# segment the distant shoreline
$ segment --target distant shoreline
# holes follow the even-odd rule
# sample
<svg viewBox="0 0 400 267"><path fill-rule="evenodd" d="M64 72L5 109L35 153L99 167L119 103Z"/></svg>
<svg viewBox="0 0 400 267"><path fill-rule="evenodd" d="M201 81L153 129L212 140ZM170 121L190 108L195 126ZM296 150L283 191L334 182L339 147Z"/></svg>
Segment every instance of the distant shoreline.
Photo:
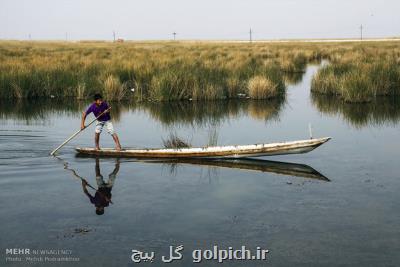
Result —
<svg viewBox="0 0 400 267"><path fill-rule="evenodd" d="M221 40L193 39L171 40L133 40L127 39L120 43L157 43L161 42L182 43L330 43L353 42L383 42L400 41L400 37L387 37L385 38L362 38L364 39L350 38L318 39L263 39L248 41L250 40ZM39 39L35 40L17 39L0 39L0 42L14 41L21 42L55 42L76 43L95 42L102 43L113 43L113 40L92 40L88 39L76 40Z"/></svg>

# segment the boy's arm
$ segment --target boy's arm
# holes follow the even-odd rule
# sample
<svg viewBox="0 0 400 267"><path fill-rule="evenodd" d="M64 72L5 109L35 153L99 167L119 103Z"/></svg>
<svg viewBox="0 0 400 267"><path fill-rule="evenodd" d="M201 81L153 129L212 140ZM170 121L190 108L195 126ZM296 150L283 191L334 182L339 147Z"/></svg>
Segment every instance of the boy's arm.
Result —
<svg viewBox="0 0 400 267"><path fill-rule="evenodd" d="M84 180L82 180L82 187L83 191L89 198L93 198L93 197L88 191L86 187L87 186L87 182Z"/></svg>
<svg viewBox="0 0 400 267"><path fill-rule="evenodd" d="M106 108L105 113L106 113L110 112L111 106L107 103L109 102L105 102L105 106Z"/></svg>
<svg viewBox="0 0 400 267"><path fill-rule="evenodd" d="M85 127L85 122L87 115L91 113L92 111L93 113L92 105L90 105L87 109L87 110L82 113L81 128L82 131Z"/></svg>
<svg viewBox="0 0 400 267"><path fill-rule="evenodd" d="M85 127L85 122L87 114L86 112L83 112L81 122L81 129L82 131Z"/></svg>

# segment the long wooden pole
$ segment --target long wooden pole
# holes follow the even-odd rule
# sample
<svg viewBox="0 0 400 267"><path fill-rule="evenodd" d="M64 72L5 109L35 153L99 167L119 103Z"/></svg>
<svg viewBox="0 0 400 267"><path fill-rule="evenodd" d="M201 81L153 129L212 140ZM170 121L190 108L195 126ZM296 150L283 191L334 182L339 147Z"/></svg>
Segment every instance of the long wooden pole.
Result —
<svg viewBox="0 0 400 267"><path fill-rule="evenodd" d="M90 126L92 124L100 117L104 114L108 112L111 108L111 107L109 108L101 113L101 114L94 119L87 125L82 129L76 132L67 139L60 145L49 154L52 156L56 153L56 152L70 141L80 133Z"/></svg>

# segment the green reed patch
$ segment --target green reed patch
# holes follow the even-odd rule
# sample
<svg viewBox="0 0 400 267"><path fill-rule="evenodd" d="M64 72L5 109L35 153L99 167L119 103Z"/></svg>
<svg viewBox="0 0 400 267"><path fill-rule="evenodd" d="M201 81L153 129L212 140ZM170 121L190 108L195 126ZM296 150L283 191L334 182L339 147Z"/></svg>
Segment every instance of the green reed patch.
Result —
<svg viewBox="0 0 400 267"><path fill-rule="evenodd" d="M400 66L394 59L378 59L374 62L363 61L349 62L336 62L323 67L313 78L311 88L312 92L327 94L338 95L347 102L368 102L378 96L400 95Z"/></svg>

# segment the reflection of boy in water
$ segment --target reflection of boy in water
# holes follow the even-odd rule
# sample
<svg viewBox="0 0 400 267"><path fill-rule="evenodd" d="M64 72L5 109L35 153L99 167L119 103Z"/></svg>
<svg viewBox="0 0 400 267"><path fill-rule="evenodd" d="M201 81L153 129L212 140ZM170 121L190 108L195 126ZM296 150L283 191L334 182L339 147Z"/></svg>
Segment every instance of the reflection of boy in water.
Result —
<svg viewBox="0 0 400 267"><path fill-rule="evenodd" d="M110 174L107 182L104 181L103 177L100 172L99 159L96 159L96 164L95 168L96 176L96 180L98 188L95 193L94 197L88 192L87 187L88 183L84 180L82 180L82 185L84 193L89 197L91 203L95 205L96 209L96 215L100 215L104 214L104 207L108 207L112 197L111 192L117 174L119 170L119 161L116 162L114 170Z"/></svg>

